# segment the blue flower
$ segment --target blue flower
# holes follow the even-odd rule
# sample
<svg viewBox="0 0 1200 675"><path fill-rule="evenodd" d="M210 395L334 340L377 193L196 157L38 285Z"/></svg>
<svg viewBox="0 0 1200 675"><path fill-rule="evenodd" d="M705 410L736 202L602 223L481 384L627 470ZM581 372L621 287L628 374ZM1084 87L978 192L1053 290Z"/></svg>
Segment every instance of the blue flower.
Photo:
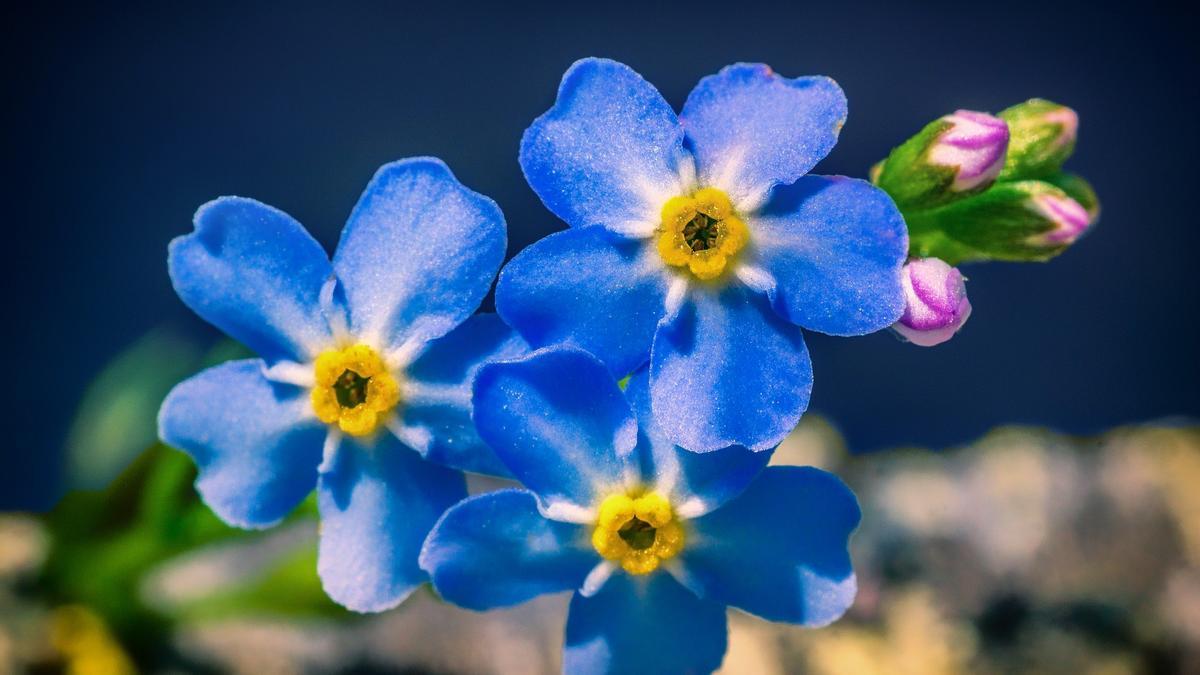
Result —
<svg viewBox="0 0 1200 675"><path fill-rule="evenodd" d="M771 454L735 446L705 454L688 453L665 439L650 410L645 369L632 376L624 395L605 366L586 353L567 347L550 347L519 360L485 365L476 378L474 397L478 431L526 489L511 489L471 497L448 510L429 535L419 559L444 599L477 611L516 604L544 593L573 590L566 630L564 668L567 672L624 673L707 672L719 667L726 647L725 606L732 606L768 619L810 626L826 625L841 616L854 599L856 584L846 544L861 515L852 492L834 476L814 468L764 467Z"/></svg>
<svg viewBox="0 0 1200 675"><path fill-rule="evenodd" d="M808 403L812 381L811 362L797 326L833 335L861 335L889 327L905 307L899 273L907 252L907 231L899 213L886 193L858 179L804 175L831 150L846 117L846 101L838 85L826 77L781 78L764 65L737 64L700 81L678 117L657 90L627 66L609 60L587 59L575 63L564 76L556 103L525 132L519 157L528 182L547 207L572 227L529 246L502 271L496 295L497 311L535 347L567 343L593 353L620 378L649 361L651 399L663 431L674 443L701 453L737 444L759 451L774 446L795 426Z"/></svg>
<svg viewBox="0 0 1200 675"><path fill-rule="evenodd" d="M250 529L275 525L316 487L322 523L318 568L326 590L337 602L357 611L379 611L395 605L427 578L417 565L417 553L429 529L445 509L466 495L462 473L439 465L496 473L504 469L479 438L470 417L470 384L479 365L490 358L509 358L526 352L525 343L494 315L471 316L485 295L507 248L504 218L494 202L463 187L440 160L417 157L382 166L350 215L333 262L299 223L281 211L247 198L222 197L198 209L194 232L171 242L168 268L177 293L198 314L261 356L215 366L178 385L163 403L158 423L162 440L188 453L200 468L196 487L204 500L225 522Z"/></svg>

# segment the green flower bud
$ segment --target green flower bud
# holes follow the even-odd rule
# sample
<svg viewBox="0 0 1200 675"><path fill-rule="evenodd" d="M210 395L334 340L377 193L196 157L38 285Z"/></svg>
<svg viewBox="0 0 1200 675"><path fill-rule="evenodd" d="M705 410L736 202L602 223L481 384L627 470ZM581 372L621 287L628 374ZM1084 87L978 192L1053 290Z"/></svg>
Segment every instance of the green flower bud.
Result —
<svg viewBox="0 0 1200 675"><path fill-rule="evenodd" d="M1078 116L1071 108L1041 99L1032 99L1002 111L999 116L1008 123L1010 139L1006 162L1000 176L1001 181L1048 177L1058 172L1061 166L1074 150L1078 126Z"/></svg>
<svg viewBox="0 0 1200 675"><path fill-rule="evenodd" d="M940 208L906 215L910 231L910 255L924 257L935 256L952 265L975 260L1038 261L1047 260L1062 252L1091 226L1092 219L1087 210L1061 189L1047 182L1028 180L996 184L985 193Z"/></svg>

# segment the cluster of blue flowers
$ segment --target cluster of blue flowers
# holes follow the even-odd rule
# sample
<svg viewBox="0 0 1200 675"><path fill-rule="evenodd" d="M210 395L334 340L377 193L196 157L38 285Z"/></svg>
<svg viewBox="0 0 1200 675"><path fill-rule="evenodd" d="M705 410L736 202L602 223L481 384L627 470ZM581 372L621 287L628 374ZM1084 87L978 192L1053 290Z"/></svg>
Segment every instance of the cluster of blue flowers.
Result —
<svg viewBox="0 0 1200 675"><path fill-rule="evenodd" d="M161 408L160 436L196 460L200 495L222 519L240 527L270 527L316 489L322 522L318 567L326 592L349 609L371 613L394 607L427 580L447 601L476 610L512 605L545 593L574 590L565 636L564 669L571 673L708 672L719 667L726 649L726 605L775 621L820 627L839 618L854 600L856 584L846 545L861 516L854 496L838 478L814 468L766 467L773 448L794 428L808 403L813 373L800 328L836 335L860 335L892 326L905 308L901 271L909 247L905 223L888 195L864 180L806 175L833 147L846 116L845 95L828 77L783 78L762 65L736 64L700 81L679 115L639 74L613 60L585 59L566 72L555 105L526 131L519 162L533 190L569 227L525 249L499 273L495 315L475 313L503 263L506 224L495 202L464 187L436 158L407 159L380 168L349 217L332 261L296 220L255 200L225 197L200 207L193 232L171 243L168 267L177 293L192 310L260 355L211 368L176 386ZM513 478L524 487L467 496L462 470Z"/></svg>

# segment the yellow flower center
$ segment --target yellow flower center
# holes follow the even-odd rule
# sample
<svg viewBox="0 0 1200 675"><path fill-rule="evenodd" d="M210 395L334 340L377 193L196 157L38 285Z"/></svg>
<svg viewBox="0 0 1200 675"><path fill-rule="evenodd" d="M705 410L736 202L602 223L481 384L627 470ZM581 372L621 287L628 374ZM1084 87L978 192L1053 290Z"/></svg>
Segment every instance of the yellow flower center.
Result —
<svg viewBox="0 0 1200 675"><path fill-rule="evenodd" d="M600 505L598 518L592 537L593 547L603 558L617 562L630 574L639 575L647 574L657 569L663 560L670 559L679 553L684 543L684 531L666 499L656 493L647 493L634 497L624 494L609 495Z"/></svg>
<svg viewBox="0 0 1200 675"><path fill-rule="evenodd" d="M667 201L662 210L662 224L658 230L657 248L662 258L668 265L688 268L695 277L702 280L712 280L724 273L733 257L746 245L749 237L747 225L735 215L730 199L723 191L713 188L704 188L688 196L677 196Z"/></svg>
<svg viewBox="0 0 1200 675"><path fill-rule="evenodd" d="M372 349L364 345L356 345L344 349L326 351L317 358L314 366L316 383L311 392L312 406L318 418L328 424L336 424L343 432L356 436L363 436L374 432L400 402L400 389L396 378L387 368L381 357Z"/></svg>

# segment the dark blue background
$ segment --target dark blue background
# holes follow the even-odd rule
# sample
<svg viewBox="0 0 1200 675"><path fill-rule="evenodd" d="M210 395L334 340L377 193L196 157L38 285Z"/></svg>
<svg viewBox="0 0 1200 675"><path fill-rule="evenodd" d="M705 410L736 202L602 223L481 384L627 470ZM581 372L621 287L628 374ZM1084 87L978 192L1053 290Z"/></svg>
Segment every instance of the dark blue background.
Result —
<svg viewBox="0 0 1200 675"><path fill-rule="evenodd" d="M380 163L426 153L444 158L465 184L498 200L510 223L510 254L561 226L526 187L515 159L524 126L551 104L561 73L575 58L602 54L630 63L678 106L697 79L737 60L765 61L784 75L829 74L849 95L850 115L839 145L817 171L862 176L875 160L931 119L959 107L994 111L1036 95L1074 106L1082 118L1079 149L1068 167L1090 178L1103 200L1103 219L1095 233L1049 265L987 265L968 268L974 314L962 334L936 350L910 347L883 333L854 340L809 336L817 378L811 409L832 417L858 451L907 442L942 446L966 441L999 423L1038 423L1081 434L1168 415L1200 413L1196 327L1197 168L1196 43L1192 21L1146 2L1127 9L986 1L912 5L827 2L812 6L739 0L721 5L614 6L603 3L535 9L462 7L450 3L317 8L298 5L171 7L169 2L114 10L53 6L6 18L3 40L6 274L4 446L0 451L0 507L45 506L53 499L63 436L83 388L113 354L164 320L208 338L216 336L177 300L166 277L165 248L170 238L188 231L195 207L218 194L248 195L287 210L330 247L363 186Z"/></svg>

